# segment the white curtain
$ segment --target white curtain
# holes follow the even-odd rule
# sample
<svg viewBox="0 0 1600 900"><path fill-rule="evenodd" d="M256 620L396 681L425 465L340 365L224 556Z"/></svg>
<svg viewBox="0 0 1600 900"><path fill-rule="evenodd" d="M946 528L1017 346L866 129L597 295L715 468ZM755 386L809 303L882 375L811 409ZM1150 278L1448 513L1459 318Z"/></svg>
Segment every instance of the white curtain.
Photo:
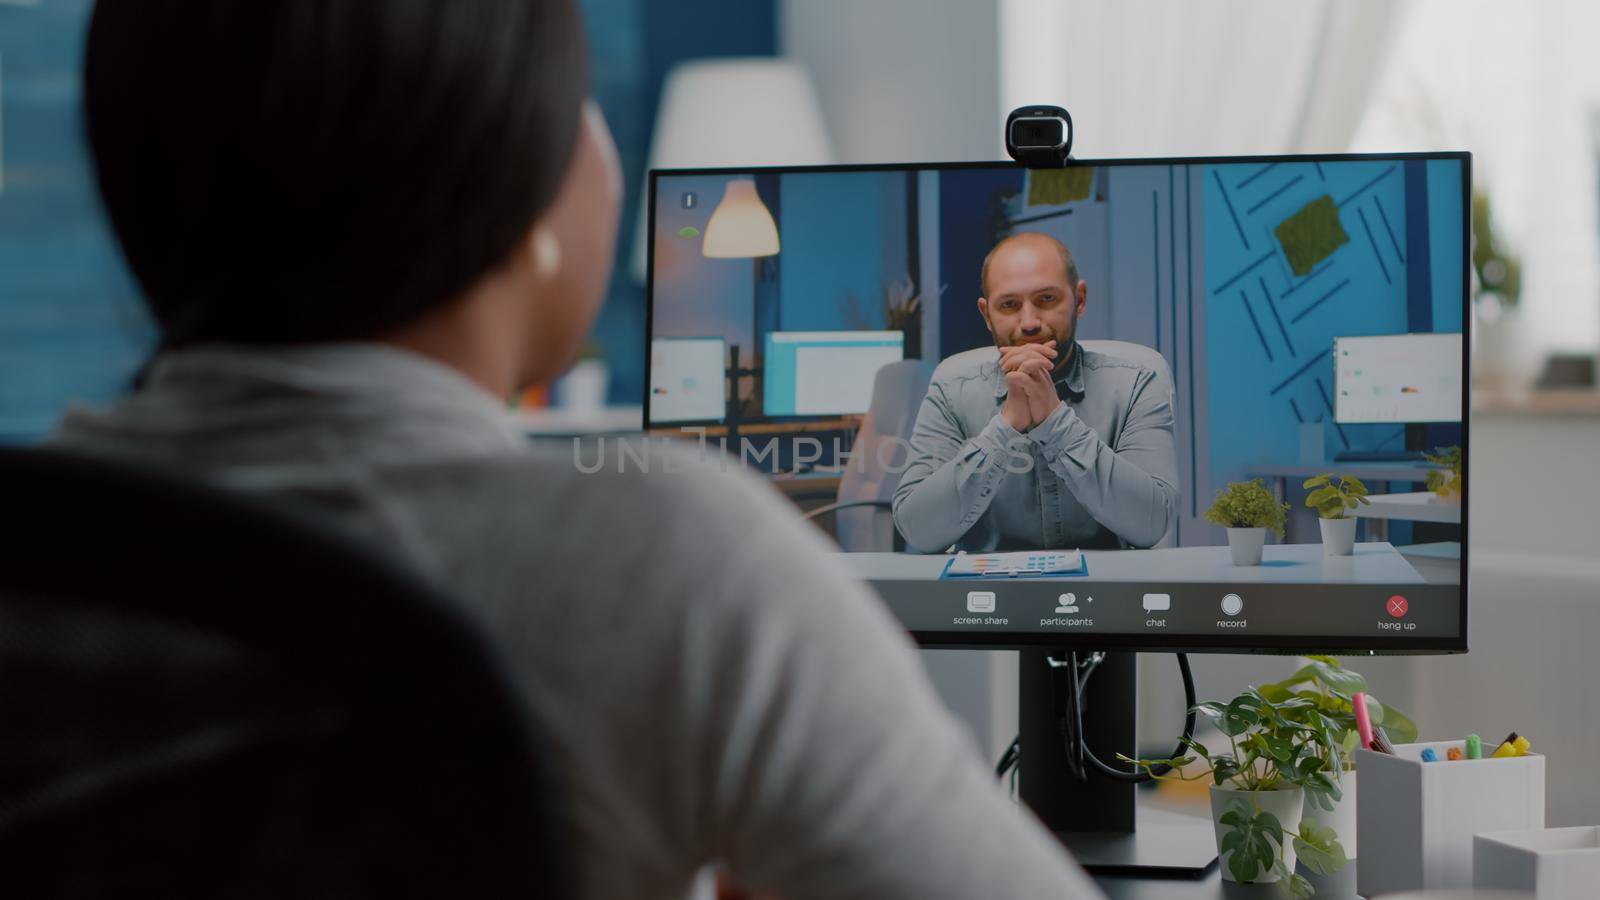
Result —
<svg viewBox="0 0 1600 900"><path fill-rule="evenodd" d="M1211 0L1183 3L1160 0L1000 0L1000 84L1002 113L1033 102L1064 105L1074 117L1076 157L1338 152L1349 148L1389 39L1397 4L1388 0Z"/></svg>
<svg viewBox="0 0 1600 900"><path fill-rule="evenodd" d="M1496 0L1415 0L1404 17L1392 53L1379 78L1369 114L1358 131L1353 150L1471 149L1475 186L1490 196L1497 240L1506 241L1523 263L1520 335L1522 364L1536 366L1546 350L1593 353L1600 342L1600 205L1600 57L1593 45L1600 28L1600 5L1586 0L1546 0L1510 5Z"/></svg>

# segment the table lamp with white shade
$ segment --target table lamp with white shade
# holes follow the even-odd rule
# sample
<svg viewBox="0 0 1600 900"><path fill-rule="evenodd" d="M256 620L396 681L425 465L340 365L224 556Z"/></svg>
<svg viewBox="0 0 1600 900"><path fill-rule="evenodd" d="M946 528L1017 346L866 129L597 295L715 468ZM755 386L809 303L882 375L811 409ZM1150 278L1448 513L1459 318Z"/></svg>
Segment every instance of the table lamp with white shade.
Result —
<svg viewBox="0 0 1600 900"><path fill-rule="evenodd" d="M649 158L649 168L707 168L831 164L833 157L810 76L798 63L780 58L727 58L683 62L670 71L665 81ZM705 230L701 253L711 258L748 258L769 256L779 251L777 226L750 179L731 178ZM645 278L648 208L641 202L631 270L639 281Z"/></svg>

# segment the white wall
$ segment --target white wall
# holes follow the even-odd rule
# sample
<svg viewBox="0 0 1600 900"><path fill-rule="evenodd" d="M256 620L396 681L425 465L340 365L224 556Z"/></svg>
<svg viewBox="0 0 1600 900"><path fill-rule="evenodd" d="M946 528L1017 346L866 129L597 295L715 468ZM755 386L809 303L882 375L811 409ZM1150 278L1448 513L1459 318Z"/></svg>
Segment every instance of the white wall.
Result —
<svg viewBox="0 0 1600 900"><path fill-rule="evenodd" d="M1523 337L1535 359L1551 349L1593 354L1600 343L1600 208L1595 201L1600 187L1600 121L1600 54L1594 53L1594 36L1600 28L1600 4L1564 1L1510 4L1492 0L1413 0L1395 37L1394 52L1382 70L1372 104L1351 149L1362 151L1465 149L1473 152L1474 183L1490 195L1497 234L1523 258Z"/></svg>
<svg viewBox="0 0 1600 900"><path fill-rule="evenodd" d="M998 109L997 0L783 0L780 5L779 41L782 53L806 65L814 78L837 159L840 163L982 160L995 159Z"/></svg>

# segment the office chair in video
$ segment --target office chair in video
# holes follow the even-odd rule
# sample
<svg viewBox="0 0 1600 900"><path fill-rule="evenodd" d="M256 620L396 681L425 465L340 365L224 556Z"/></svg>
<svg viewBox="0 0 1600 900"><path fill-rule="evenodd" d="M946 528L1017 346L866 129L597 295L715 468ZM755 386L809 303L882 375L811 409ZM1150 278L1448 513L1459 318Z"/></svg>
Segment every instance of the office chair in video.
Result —
<svg viewBox="0 0 1600 900"><path fill-rule="evenodd" d="M7 526L0 541L0 885L17 897L563 897L572 895L557 783L542 765L536 730L489 646L448 601L399 566L294 512L166 474L46 451L0 450L0 509Z"/></svg>
<svg viewBox="0 0 1600 900"><path fill-rule="evenodd" d="M910 359L884 365L875 375L869 407L851 449L852 456L841 477L835 502L805 512L807 520L833 514L835 538L843 550L855 552L887 552L902 548L892 520L891 502L901 473L908 461L909 439L937 361Z"/></svg>
<svg viewBox="0 0 1600 900"><path fill-rule="evenodd" d="M1132 362L1151 369L1156 373L1155 384L1157 388L1166 390L1170 408L1174 410L1174 416L1179 408L1174 397L1174 381L1170 364L1160 352L1150 347L1130 342L1115 340L1084 339L1079 341L1079 345L1088 351L1100 353ZM1171 547L1174 538L1177 510L1175 506L1163 537L1152 547L1159 548Z"/></svg>

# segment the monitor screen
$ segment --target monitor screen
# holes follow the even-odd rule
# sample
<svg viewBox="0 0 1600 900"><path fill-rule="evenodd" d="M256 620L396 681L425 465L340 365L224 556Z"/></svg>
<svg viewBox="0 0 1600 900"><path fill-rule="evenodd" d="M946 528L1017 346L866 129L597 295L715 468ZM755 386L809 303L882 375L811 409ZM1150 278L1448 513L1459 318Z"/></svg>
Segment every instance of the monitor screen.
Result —
<svg viewBox="0 0 1600 900"><path fill-rule="evenodd" d="M763 379L764 412L773 416L863 414L868 411L874 378L880 368L903 358L904 334L900 331L810 331L802 332L770 332L764 344Z"/></svg>
<svg viewBox="0 0 1600 900"><path fill-rule="evenodd" d="M1456 423L1462 420L1463 383L1462 374L1463 335L1452 333L1335 337L1335 422L1350 424L1379 423Z"/></svg>
<svg viewBox="0 0 1600 900"><path fill-rule="evenodd" d="M1460 153L1076 161L1048 172L999 163L652 171L650 180L648 436L698 443L709 464L739 462L770 480L842 553L921 642L932 645L1430 652L1466 649L1465 504L1448 448L1466 449L1465 399L1469 156ZM732 203L751 240L706 242L711 217Z"/></svg>
<svg viewBox="0 0 1600 900"><path fill-rule="evenodd" d="M650 346L648 416L653 423L674 423L723 420L726 408L725 385L726 348L722 337L677 337L653 339Z"/></svg>

